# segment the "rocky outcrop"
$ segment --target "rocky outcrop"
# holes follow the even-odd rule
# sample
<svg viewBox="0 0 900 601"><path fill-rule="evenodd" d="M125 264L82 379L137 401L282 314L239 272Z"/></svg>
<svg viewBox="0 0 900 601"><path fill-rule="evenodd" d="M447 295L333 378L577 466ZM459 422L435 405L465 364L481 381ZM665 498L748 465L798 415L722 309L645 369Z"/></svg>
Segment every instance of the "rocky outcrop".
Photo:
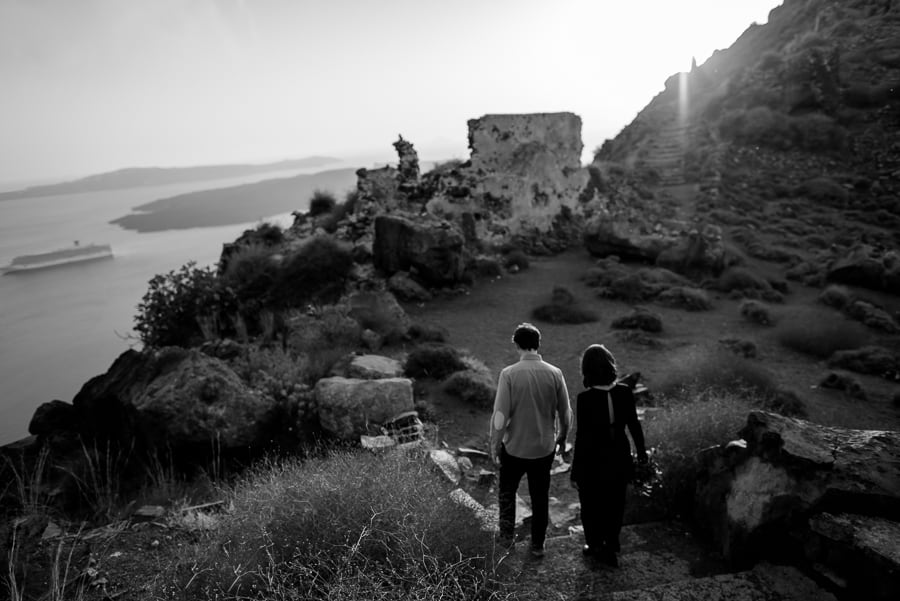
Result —
<svg viewBox="0 0 900 601"><path fill-rule="evenodd" d="M392 378L371 380L337 377L321 379L315 386L315 396L319 413L319 420L323 430L342 440L351 441L358 440L360 435L367 434L369 425L383 424L398 414L413 410L413 393L411 380L404 378Z"/></svg>
<svg viewBox="0 0 900 601"><path fill-rule="evenodd" d="M410 272L427 285L436 287L452 285L460 281L465 268L464 239L459 230L449 222L434 218L425 218L406 215L386 214L375 218L375 232L373 246L373 259L376 267L389 276L401 271Z"/></svg>
<svg viewBox="0 0 900 601"><path fill-rule="evenodd" d="M701 524L706 524L728 558L739 565L763 558L797 561L817 570L857 598L890 599L900 593L900 573L895 544L883 535L897 530L900 511L900 433L889 431L864 431L827 427L770 413L752 411L746 425L740 433L744 441L708 450L701 454L702 468L697 490L696 507ZM852 567L865 558L875 556L880 567L857 573ZM840 556L855 558L848 563L838 560Z"/></svg>
<svg viewBox="0 0 900 601"><path fill-rule="evenodd" d="M350 362L347 369L347 374L349 378L362 379L382 379L399 377L403 375L403 366L398 360L388 357L368 354L355 356Z"/></svg>

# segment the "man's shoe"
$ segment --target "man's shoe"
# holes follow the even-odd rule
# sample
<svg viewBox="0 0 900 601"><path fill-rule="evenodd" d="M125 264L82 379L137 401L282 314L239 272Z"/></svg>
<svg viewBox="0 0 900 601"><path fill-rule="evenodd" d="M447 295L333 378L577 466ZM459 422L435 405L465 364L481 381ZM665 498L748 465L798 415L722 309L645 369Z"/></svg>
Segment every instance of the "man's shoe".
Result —
<svg viewBox="0 0 900 601"><path fill-rule="evenodd" d="M536 558L543 558L545 555L545 551L543 545L537 546L532 544L531 549L531 555Z"/></svg>

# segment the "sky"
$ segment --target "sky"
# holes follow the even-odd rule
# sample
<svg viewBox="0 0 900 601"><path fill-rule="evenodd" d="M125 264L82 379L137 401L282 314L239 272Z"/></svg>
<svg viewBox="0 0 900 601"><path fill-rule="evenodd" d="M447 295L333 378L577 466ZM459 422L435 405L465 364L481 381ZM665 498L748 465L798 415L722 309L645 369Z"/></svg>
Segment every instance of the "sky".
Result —
<svg viewBox="0 0 900 601"><path fill-rule="evenodd" d="M322 154L348 159L379 155L390 160L398 133L414 143L422 159L467 158L467 120L487 114L570 111L582 116L585 159L607 138L614 137L660 91L669 75L690 69L692 56L701 64L716 49L728 47L752 22L763 23L778 0L450 0L0 0L0 182L77 177L131 166L172 166L277 160Z"/></svg>

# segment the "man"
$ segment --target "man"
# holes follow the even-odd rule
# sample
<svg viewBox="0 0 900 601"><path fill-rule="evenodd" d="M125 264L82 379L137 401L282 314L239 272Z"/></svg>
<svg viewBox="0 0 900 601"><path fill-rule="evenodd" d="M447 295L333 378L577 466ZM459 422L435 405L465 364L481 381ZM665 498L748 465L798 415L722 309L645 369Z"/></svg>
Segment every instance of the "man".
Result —
<svg viewBox="0 0 900 601"><path fill-rule="evenodd" d="M540 331L528 322L517 327L512 338L521 358L518 362L503 369L499 376L490 430L490 449L493 462L500 467L499 488L499 506L500 540L510 545L514 540L515 513L517 489L523 475L527 475L529 492L533 513L531 527L531 552L536 557L543 557L545 537L549 519L549 498L550 472L555 454L565 450L565 443L571 421L571 412L566 385L560 369L544 361L538 351L540 344Z"/></svg>

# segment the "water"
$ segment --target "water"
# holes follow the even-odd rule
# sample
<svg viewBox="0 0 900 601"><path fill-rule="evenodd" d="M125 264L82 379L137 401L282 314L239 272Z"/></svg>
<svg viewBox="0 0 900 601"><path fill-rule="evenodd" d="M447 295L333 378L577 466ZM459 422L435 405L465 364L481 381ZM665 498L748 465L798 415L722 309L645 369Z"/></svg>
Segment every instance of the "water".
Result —
<svg viewBox="0 0 900 601"><path fill-rule="evenodd" d="M0 445L27 436L27 425L37 405L56 398L69 402L88 379L105 372L119 353L136 344L132 332L133 316L152 276L176 269L191 259L208 266L218 259L223 243L231 241L255 223L138 234L107 223L111 220L129 213L132 207L157 199L196 190L208 189L316 171L294 170L215 181L6 201L0 202L0 265L7 265L15 256L43 252L68 246L75 240L110 244L116 258L0 277ZM266 217L268 221L288 225L293 220L289 213ZM306 199L302 199L294 209L305 209Z"/></svg>

